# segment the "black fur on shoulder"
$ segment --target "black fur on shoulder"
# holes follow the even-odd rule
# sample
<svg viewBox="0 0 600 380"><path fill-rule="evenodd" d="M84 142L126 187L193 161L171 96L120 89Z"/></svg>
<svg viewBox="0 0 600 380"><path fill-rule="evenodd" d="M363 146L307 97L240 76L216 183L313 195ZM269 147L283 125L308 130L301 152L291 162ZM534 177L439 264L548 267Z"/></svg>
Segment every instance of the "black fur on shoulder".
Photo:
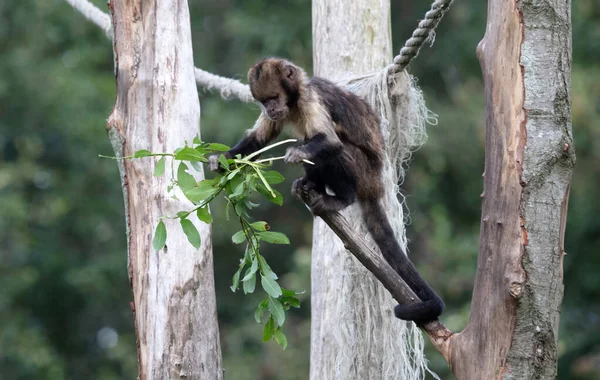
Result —
<svg viewBox="0 0 600 380"><path fill-rule="evenodd" d="M381 152L383 151L383 141L380 134L379 119L365 100L348 91L343 90L338 86L327 80L319 77L313 77L310 81L310 85L316 88L323 102L331 114L332 121L336 124L336 132L340 137L343 142L348 142L360 148L371 160L379 162L382 158Z"/></svg>

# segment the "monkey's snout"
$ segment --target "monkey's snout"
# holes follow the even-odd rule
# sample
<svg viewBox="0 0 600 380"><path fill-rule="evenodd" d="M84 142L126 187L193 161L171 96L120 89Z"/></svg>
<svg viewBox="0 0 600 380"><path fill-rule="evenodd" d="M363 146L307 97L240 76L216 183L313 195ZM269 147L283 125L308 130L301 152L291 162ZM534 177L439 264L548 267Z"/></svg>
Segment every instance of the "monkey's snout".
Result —
<svg viewBox="0 0 600 380"><path fill-rule="evenodd" d="M277 121L282 119L285 117L285 113L282 111L270 111L272 112L268 112L268 117L273 121Z"/></svg>

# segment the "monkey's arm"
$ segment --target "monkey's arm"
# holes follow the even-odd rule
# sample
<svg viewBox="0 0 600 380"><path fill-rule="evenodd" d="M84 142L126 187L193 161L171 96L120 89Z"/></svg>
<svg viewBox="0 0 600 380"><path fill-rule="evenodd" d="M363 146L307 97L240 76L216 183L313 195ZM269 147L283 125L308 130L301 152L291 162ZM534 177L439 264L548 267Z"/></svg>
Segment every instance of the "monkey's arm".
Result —
<svg viewBox="0 0 600 380"><path fill-rule="evenodd" d="M283 123L279 121L271 121L261 113L253 128L247 132L246 136L225 154L228 159L238 154L245 156L265 147L265 146L279 135L282 129Z"/></svg>
<svg viewBox="0 0 600 380"><path fill-rule="evenodd" d="M261 113L255 124L237 144L228 151L222 154L227 158L231 158L239 154L245 156L265 147L268 143L278 136L282 130L283 124L281 121L271 121ZM215 171L219 170L218 155L209 156L209 166L210 170Z"/></svg>
<svg viewBox="0 0 600 380"><path fill-rule="evenodd" d="M343 144L335 131L333 123L328 113L324 107L314 107L312 113L306 122L304 130L308 137L303 144L293 147L287 149L285 160L289 163L299 163L303 160L328 160L337 156L343 147Z"/></svg>

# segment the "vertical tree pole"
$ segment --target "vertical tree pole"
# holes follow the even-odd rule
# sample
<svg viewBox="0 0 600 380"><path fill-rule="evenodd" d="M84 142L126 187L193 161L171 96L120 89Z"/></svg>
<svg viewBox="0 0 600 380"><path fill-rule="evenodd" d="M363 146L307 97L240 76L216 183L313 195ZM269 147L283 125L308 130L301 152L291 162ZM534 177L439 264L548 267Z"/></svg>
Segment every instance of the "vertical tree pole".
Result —
<svg viewBox="0 0 600 380"><path fill-rule="evenodd" d="M407 325L393 316L393 308L396 303L377 279L344 248L344 244L325 224L321 218L315 218L313 232L311 301L312 305L311 328L311 355L310 380L397 379L414 379L423 373L424 360L412 360L414 351L422 351L422 340L412 324ZM389 0L346 1L342 0L312 0L314 69L315 75L336 79L383 70L392 60ZM394 229L401 239L404 230L402 210L395 193L398 180L395 169L398 163L395 156L385 162L384 177L387 192L384 205ZM357 236L366 237L368 233L362 224L359 207L354 205L341 212L350 222ZM390 140L402 140L395 135L396 131L384 131L384 135L391 135Z"/></svg>
<svg viewBox="0 0 600 380"><path fill-rule="evenodd" d="M571 40L570 1L551 0L546 2L489 0L486 33L477 50L484 77L486 102L486 150L483 203L479 255L469 326L450 340L450 362L457 379L556 379L556 371L559 312L563 293L562 275L563 241L570 181L575 158L572 140L570 102Z"/></svg>
<svg viewBox="0 0 600 380"><path fill-rule="evenodd" d="M155 157L121 161L120 168L126 209L128 248L128 265L133 294L132 307L135 317L140 379L222 379L221 358L214 289L212 251L209 226L196 223L203 241L199 250L192 247L176 221L165 220L169 232L165 247L157 253L152 247L154 229L160 216L173 216L176 212L190 207L183 195L173 200L166 189L174 174L168 161L164 176L153 177ZM111 0L109 6L113 17L115 74L117 81L117 97L115 106L108 122L109 135L117 156L131 156L136 150L145 149L155 152L171 152L199 134L200 107L194 77L189 11L187 0L141 0L133 1Z"/></svg>

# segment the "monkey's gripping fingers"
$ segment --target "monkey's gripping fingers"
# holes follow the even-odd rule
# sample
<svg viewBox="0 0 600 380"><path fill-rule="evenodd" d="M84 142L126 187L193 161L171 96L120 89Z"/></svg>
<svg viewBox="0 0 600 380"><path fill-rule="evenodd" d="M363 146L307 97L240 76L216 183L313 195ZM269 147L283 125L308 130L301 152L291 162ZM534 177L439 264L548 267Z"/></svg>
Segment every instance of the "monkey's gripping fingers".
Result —
<svg viewBox="0 0 600 380"><path fill-rule="evenodd" d="M304 197L302 196L306 194L315 187L313 182L309 181L304 177L302 177L295 180L292 185L291 191L292 195L293 195L301 199Z"/></svg>
<svg viewBox="0 0 600 380"><path fill-rule="evenodd" d="M311 204L309 204L309 206L313 215L318 216L324 212L329 210L328 209L327 204L325 200L325 196L321 194L318 195L318 196L311 199Z"/></svg>
<svg viewBox="0 0 600 380"><path fill-rule="evenodd" d="M216 155L211 155L210 157L209 155L208 162L209 170L214 172L219 170L220 169L220 165L218 161L218 156Z"/></svg>
<svg viewBox="0 0 600 380"><path fill-rule="evenodd" d="M287 149L284 159L286 163L293 163L295 164L300 163L304 160L309 159L309 156L307 152L300 148L296 147L291 147Z"/></svg>
<svg viewBox="0 0 600 380"><path fill-rule="evenodd" d="M295 180L292 185L291 191L292 195L297 197L301 199L302 198L301 196L304 191L303 188L304 183L306 178L302 177Z"/></svg>
<svg viewBox="0 0 600 380"><path fill-rule="evenodd" d="M208 161L209 170L215 172L221 173L225 172L225 170L220 164L218 160L219 156L220 155L213 155L209 156Z"/></svg>

